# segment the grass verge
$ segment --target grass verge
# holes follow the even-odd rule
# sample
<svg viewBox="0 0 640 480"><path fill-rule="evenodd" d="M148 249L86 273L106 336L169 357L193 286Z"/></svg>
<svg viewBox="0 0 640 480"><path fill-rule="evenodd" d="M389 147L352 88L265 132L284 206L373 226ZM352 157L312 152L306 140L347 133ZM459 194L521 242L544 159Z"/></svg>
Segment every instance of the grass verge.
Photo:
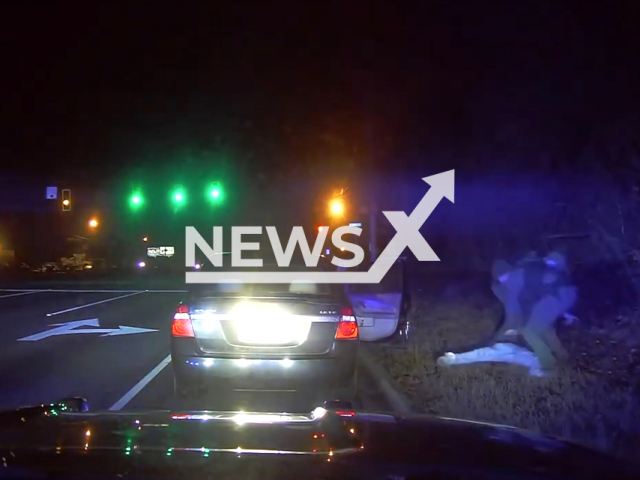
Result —
<svg viewBox="0 0 640 480"><path fill-rule="evenodd" d="M438 353L480 340L492 331L499 313L497 302L485 296L477 295L443 300L414 297L414 306L410 319L414 328L412 337L407 345L393 347L379 344L370 344L371 352L411 403L416 412L511 425L566 439L613 453L619 457L636 462L640 444L640 359L637 342L640 337L639 318L619 316L610 320L611 329L590 327L580 323L559 328L559 335L572 357L569 365L564 366L554 378L530 378L525 367L497 363L438 367L435 360Z"/></svg>

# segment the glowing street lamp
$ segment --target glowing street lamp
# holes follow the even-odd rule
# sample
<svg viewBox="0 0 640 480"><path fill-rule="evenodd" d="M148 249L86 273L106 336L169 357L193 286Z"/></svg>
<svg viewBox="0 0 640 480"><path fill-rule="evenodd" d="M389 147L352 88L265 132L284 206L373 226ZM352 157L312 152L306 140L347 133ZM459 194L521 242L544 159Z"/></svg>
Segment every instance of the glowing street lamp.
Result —
<svg viewBox="0 0 640 480"><path fill-rule="evenodd" d="M98 225L98 221L96 219L92 218L88 223L88 224L90 228L96 228Z"/></svg>
<svg viewBox="0 0 640 480"><path fill-rule="evenodd" d="M331 215L336 216L342 216L344 213L345 208L343 200L339 198L334 198L330 203L329 207Z"/></svg>

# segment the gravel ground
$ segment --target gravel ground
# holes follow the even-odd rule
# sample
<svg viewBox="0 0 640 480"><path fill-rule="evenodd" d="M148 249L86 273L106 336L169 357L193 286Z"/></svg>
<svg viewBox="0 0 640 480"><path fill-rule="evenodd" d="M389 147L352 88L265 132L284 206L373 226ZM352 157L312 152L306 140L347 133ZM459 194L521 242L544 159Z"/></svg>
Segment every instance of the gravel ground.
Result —
<svg viewBox="0 0 640 480"><path fill-rule="evenodd" d="M563 438L611 452L636 462L640 446L640 350L636 342L640 337L640 315L614 316L608 323L617 327L606 329L586 326L583 322L559 327L559 335L572 356L570 364L563 367L554 378L529 377L526 367L496 363L437 367L435 359L442 352L478 341L490 333L495 326L499 311L497 301L487 295L438 296L433 298L415 291L410 319L414 328L412 337L406 345L398 346L371 344L371 352L394 380L397 388L406 395L416 412L512 425Z"/></svg>

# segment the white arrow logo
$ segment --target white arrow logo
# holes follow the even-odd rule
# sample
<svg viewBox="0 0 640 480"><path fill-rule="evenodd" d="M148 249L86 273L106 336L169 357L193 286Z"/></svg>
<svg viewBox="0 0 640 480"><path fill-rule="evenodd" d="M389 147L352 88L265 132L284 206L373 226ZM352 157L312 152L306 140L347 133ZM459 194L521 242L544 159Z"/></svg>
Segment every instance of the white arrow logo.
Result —
<svg viewBox="0 0 640 480"><path fill-rule="evenodd" d="M409 217L402 211L383 212L397 232L368 272L250 272L186 272L186 283L198 284L247 282L252 283L289 283L294 282L325 283L352 283L373 284L381 281L396 261L405 248L409 247L419 261L440 261L436 254L419 232L420 228L444 197L454 203L454 169L438 174L423 178L431 187L413 211Z"/></svg>
<svg viewBox="0 0 640 480"><path fill-rule="evenodd" d="M74 321L64 323L50 324L56 328L19 339L16 341L38 341L53 336L77 334L91 334L100 333L102 337L109 336L115 336L158 331L159 330L136 327L124 326L120 326L116 329L94 328L75 328L83 326L99 327L99 322L98 318L87 319Z"/></svg>

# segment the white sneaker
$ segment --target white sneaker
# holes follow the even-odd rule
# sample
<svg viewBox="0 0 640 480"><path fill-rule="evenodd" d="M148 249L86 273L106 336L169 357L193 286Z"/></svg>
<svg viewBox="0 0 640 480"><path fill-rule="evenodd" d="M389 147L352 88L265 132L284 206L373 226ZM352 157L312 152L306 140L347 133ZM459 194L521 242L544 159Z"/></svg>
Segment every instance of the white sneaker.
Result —
<svg viewBox="0 0 640 480"><path fill-rule="evenodd" d="M451 352L446 352L445 354L437 359L437 365L440 366L448 366L452 364L455 359L455 354Z"/></svg>

